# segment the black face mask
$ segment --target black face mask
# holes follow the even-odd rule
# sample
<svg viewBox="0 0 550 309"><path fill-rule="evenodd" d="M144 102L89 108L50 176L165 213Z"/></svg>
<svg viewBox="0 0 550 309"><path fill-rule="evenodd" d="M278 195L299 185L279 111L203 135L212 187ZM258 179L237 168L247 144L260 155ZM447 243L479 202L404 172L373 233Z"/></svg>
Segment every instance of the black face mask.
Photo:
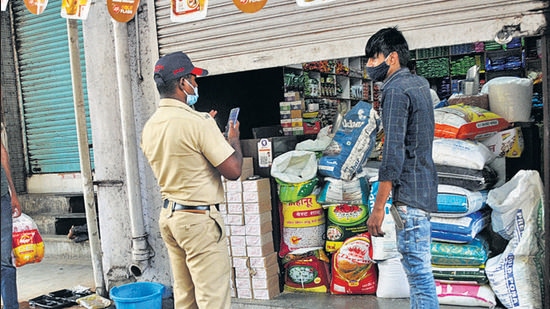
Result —
<svg viewBox="0 0 550 309"><path fill-rule="evenodd" d="M386 57L382 63L374 67L366 67L369 78L376 82L379 82L384 80L385 79L390 67L386 62L387 58L388 60L389 54L388 57Z"/></svg>

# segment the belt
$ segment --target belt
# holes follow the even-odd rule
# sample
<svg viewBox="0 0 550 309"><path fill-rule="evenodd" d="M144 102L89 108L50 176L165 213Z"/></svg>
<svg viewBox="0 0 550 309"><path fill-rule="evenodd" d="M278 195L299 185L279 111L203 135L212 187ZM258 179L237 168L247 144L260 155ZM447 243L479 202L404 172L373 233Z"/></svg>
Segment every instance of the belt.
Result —
<svg viewBox="0 0 550 309"><path fill-rule="evenodd" d="M172 202L172 210L175 211L198 211L202 212L205 211L210 210L211 205L206 205L190 206L184 205L174 202ZM168 200L164 200L163 207L163 208L167 208L170 203L170 201ZM215 206L217 208L218 208L218 204L214 204L211 206Z"/></svg>

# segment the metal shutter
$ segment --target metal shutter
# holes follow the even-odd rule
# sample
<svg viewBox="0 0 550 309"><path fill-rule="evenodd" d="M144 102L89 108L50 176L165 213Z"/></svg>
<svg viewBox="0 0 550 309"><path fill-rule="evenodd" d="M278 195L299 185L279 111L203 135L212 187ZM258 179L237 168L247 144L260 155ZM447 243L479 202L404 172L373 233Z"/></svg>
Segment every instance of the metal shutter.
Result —
<svg viewBox="0 0 550 309"><path fill-rule="evenodd" d="M382 27L398 26L405 34L411 49L450 45L478 41L492 40L496 32L505 24L521 23L522 30L533 32L545 24L542 8L549 6L542 0L489 0L485 1L471 0L452 1L444 0L376 0L337 0L324 5L305 7L298 7L295 0L269 0L263 9L256 13L249 14L239 11L231 0L210 0L206 18L195 22L185 23L175 23L170 20L170 1L154 0L157 25L157 36L160 55L179 50L189 54L193 61L209 70L211 75L280 66L318 60L353 57L363 55L366 39Z"/></svg>
<svg viewBox="0 0 550 309"><path fill-rule="evenodd" d="M67 30L67 21L60 16L61 0L50 0L45 11L39 15L33 15L26 8L23 1L12 1L14 17L16 46L20 78L24 125L26 133L26 143L31 174L73 172L79 172L80 168L78 146L72 89ZM83 76L83 84L87 123L88 138L91 144L91 131L89 119L83 43L81 24L79 20L79 44L81 55L81 65Z"/></svg>

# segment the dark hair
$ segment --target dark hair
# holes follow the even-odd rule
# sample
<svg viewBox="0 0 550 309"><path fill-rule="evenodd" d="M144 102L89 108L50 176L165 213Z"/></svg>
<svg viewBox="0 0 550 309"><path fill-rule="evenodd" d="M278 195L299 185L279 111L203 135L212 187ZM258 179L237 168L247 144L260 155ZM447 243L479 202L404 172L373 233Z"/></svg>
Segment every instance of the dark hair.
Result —
<svg viewBox="0 0 550 309"><path fill-rule="evenodd" d="M382 53L385 57L392 52L397 52L400 64L402 67L406 67L410 59L410 54L406 40L400 31L395 27L391 27L382 29L375 33L367 42L365 48L365 56L368 58L375 57L379 54Z"/></svg>
<svg viewBox="0 0 550 309"><path fill-rule="evenodd" d="M190 78L191 74L187 74L187 75L174 79L167 81L166 81L162 84L157 84L157 89L160 95L164 97L165 96L169 95L174 94L175 91L178 83L179 83L182 78L186 79Z"/></svg>

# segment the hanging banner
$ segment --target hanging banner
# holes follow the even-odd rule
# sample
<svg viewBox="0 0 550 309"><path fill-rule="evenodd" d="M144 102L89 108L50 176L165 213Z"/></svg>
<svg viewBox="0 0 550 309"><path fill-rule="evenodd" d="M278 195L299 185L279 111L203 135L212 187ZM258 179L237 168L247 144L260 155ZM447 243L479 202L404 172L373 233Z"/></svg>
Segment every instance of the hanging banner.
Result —
<svg viewBox="0 0 550 309"><path fill-rule="evenodd" d="M62 0L61 15L63 18L74 19L86 20L88 15L89 10L92 0Z"/></svg>
<svg viewBox="0 0 550 309"><path fill-rule="evenodd" d="M318 5L320 5L335 1L336 0L296 0L298 6L303 7Z"/></svg>
<svg viewBox="0 0 550 309"><path fill-rule="evenodd" d="M267 0L233 0L234 3L237 8L243 12L248 13L254 13L260 10L264 7L267 2Z"/></svg>
<svg viewBox="0 0 550 309"><path fill-rule="evenodd" d="M48 3L48 0L24 0L25 5L28 10L34 15L38 15L44 12ZM4 0L2 0L2 8L4 5ZM6 10L3 7L2 10ZM6 0L6 4L7 6L7 2Z"/></svg>
<svg viewBox="0 0 550 309"><path fill-rule="evenodd" d="M171 0L171 13L170 17L172 22L189 22L198 20L206 18L208 4L208 0Z"/></svg>
<svg viewBox="0 0 550 309"><path fill-rule="evenodd" d="M6 11L8 3L8 0L1 0L1 11Z"/></svg>
<svg viewBox="0 0 550 309"><path fill-rule="evenodd" d="M109 13L113 19L119 22L127 22L131 20L135 15L139 6L139 0L107 0L107 4Z"/></svg>

